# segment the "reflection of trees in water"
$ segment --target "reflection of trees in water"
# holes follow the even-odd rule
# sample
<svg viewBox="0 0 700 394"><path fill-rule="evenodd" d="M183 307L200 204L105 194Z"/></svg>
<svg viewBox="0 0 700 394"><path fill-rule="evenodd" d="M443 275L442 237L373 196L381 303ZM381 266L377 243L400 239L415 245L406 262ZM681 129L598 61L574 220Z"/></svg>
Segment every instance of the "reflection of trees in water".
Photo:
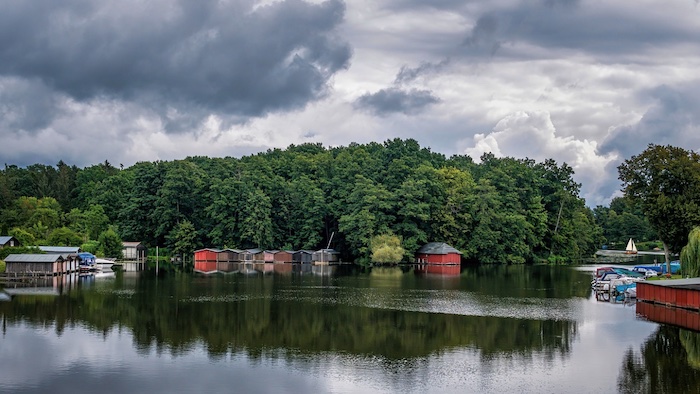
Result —
<svg viewBox="0 0 700 394"><path fill-rule="evenodd" d="M337 287L304 287L303 299L293 299L288 291L302 287L297 278L262 277L251 280L238 281L210 278L199 279L183 276L160 281L138 280L129 294L116 280L109 290L75 292L55 298L25 297L0 306L0 312L9 322L26 321L35 326L55 325L57 331L76 323L106 335L112 328L129 329L134 337L134 345L140 353L167 351L174 355L183 354L202 344L213 358L244 351L254 359L276 354L280 349L284 357L297 360L304 354L332 353L341 352L347 355L379 356L386 360L412 359L441 354L454 349L472 349L483 356L515 355L526 358L536 355L548 360L567 356L577 333L576 322L561 320L541 320L429 313L349 305L343 302L331 303L317 302L322 299L340 299ZM289 285L279 286L279 280L289 281Z"/></svg>
<svg viewBox="0 0 700 394"><path fill-rule="evenodd" d="M700 371L698 367L698 361L700 334L665 325L661 325L657 331L645 341L641 348L641 354L637 354L631 349L626 353L618 381L618 391L622 393L683 393L700 392Z"/></svg>

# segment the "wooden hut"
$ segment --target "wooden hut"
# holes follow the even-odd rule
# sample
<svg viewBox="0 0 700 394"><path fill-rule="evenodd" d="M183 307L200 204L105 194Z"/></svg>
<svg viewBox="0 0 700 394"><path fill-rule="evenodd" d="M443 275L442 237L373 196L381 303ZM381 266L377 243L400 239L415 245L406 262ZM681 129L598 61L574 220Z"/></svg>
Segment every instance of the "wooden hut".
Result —
<svg viewBox="0 0 700 394"><path fill-rule="evenodd" d="M220 262L238 262L242 260L240 254L241 256L241 251L236 249L227 249L229 248L221 250L218 254L218 258Z"/></svg>
<svg viewBox="0 0 700 394"><path fill-rule="evenodd" d="M416 254L416 263L421 264L437 264L456 265L461 263L461 258L462 252L443 242L432 242L425 245L418 250Z"/></svg>
<svg viewBox="0 0 700 394"><path fill-rule="evenodd" d="M273 257L273 262L278 263L291 263L293 260L293 252L280 250L275 253Z"/></svg>
<svg viewBox="0 0 700 394"><path fill-rule="evenodd" d="M201 249L194 252L194 270L197 272L209 273L217 270L218 254L221 250L215 249L204 248L206 249Z"/></svg>
<svg viewBox="0 0 700 394"><path fill-rule="evenodd" d="M10 254L5 258L6 266L6 272L11 274L24 275L58 275L66 271L64 264L64 259L61 254Z"/></svg>
<svg viewBox="0 0 700 394"><path fill-rule="evenodd" d="M277 252L280 252L277 250L266 250L264 251L263 252L263 261L267 263L274 262L274 257Z"/></svg>
<svg viewBox="0 0 700 394"><path fill-rule="evenodd" d="M123 260L142 261L146 261L147 252L147 248L140 242L136 242L126 241L123 242L122 255Z"/></svg>
<svg viewBox="0 0 700 394"><path fill-rule="evenodd" d="M301 250L293 252L292 262L295 263L312 263L313 251L307 250Z"/></svg>
<svg viewBox="0 0 700 394"><path fill-rule="evenodd" d="M0 249L6 247L16 247L21 246L21 244L15 237L11 236L0 236Z"/></svg>
<svg viewBox="0 0 700 394"><path fill-rule="evenodd" d="M312 257L312 263L322 265L333 263L337 263L339 260L339 253L333 249L322 249L317 251L313 252Z"/></svg>

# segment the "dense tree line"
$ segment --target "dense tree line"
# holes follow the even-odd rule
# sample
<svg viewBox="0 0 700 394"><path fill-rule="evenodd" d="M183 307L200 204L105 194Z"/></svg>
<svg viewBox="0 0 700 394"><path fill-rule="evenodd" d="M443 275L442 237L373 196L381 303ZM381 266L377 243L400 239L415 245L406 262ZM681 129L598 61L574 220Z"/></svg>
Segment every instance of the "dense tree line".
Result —
<svg viewBox="0 0 700 394"><path fill-rule="evenodd" d="M603 231L579 194L580 185L572 180L573 168L550 159L539 163L529 159L499 158L486 153L478 164L463 154L448 158L421 146L414 140L393 139L383 143L353 144L343 147L325 148L320 144L294 145L240 158L193 157L174 161L140 162L121 170L106 162L81 169L61 162L55 167L37 164L22 168L8 164L0 173L1 233L24 231L35 239L48 240L57 229L65 227L64 236L75 233L85 241L93 240L111 224L122 239L142 241L149 245L168 246L184 252L200 246L246 248L312 249L325 247L334 232L333 245L347 259L369 258L372 238L382 235L399 236L407 259L426 241L445 241L464 252L465 259L490 263L520 263L544 260L569 262L592 254L603 241Z"/></svg>

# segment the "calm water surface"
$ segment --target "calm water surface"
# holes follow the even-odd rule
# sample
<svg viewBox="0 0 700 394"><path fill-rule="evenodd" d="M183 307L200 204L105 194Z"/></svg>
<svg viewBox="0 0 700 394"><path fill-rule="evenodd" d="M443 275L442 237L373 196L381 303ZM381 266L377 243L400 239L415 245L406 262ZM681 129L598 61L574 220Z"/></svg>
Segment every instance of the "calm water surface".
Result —
<svg viewBox="0 0 700 394"><path fill-rule="evenodd" d="M533 266L465 267L455 275L421 272L411 267L362 269L350 266L328 267L263 265L232 267L232 273L207 276L172 274L160 278L126 273L103 277L82 277L31 289L4 288L0 311L3 332L0 341L0 393L238 392L247 393L451 393L529 393L700 392L700 340L697 333L647 321L636 316L634 304L600 302L590 290L591 270L568 267Z"/></svg>

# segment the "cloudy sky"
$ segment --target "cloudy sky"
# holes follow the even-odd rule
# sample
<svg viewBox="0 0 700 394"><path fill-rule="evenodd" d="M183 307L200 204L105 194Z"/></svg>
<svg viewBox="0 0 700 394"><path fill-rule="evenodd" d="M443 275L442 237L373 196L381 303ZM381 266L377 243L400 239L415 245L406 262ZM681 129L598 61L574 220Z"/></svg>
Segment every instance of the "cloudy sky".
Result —
<svg viewBox="0 0 700 394"><path fill-rule="evenodd" d="M109 1L75 0L0 0L0 163L23 165L35 163L56 164L59 159L82 167L108 160L115 165L199 155L238 157L294 143L321 142L325 147L409 137L445 155L468 154L477 159L485 152L540 161L550 157L573 166L588 205L607 204L620 187L615 166L654 142L700 150L700 6L697 0L648 0L626 1L594 0L325 0L254 1L250 0L131 0Z"/></svg>

